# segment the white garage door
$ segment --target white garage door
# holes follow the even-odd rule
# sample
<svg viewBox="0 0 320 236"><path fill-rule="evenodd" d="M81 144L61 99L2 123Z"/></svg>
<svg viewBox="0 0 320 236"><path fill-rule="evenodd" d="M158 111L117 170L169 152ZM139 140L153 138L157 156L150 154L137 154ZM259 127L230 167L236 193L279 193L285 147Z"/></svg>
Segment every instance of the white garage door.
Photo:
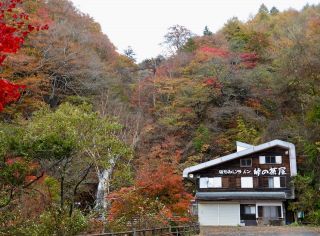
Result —
<svg viewBox="0 0 320 236"><path fill-rule="evenodd" d="M199 203L198 208L199 223L203 226L224 225L232 225L236 226L236 225L240 224L240 204L236 203Z"/></svg>

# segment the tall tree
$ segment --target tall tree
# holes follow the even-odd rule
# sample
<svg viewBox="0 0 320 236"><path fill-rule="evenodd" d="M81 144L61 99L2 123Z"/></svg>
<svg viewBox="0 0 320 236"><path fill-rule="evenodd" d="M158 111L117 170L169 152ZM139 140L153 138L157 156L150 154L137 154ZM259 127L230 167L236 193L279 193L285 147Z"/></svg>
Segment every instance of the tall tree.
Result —
<svg viewBox="0 0 320 236"><path fill-rule="evenodd" d="M136 61L135 55L136 57L136 55L134 51L131 46L128 46L127 49L124 50L124 54L133 61Z"/></svg>
<svg viewBox="0 0 320 236"><path fill-rule="evenodd" d="M208 26L205 26L203 33L204 36L211 36L213 33L209 30Z"/></svg>
<svg viewBox="0 0 320 236"><path fill-rule="evenodd" d="M95 172L98 180L103 174L104 170L115 164L120 160L130 155L129 149L126 146L116 135L119 130L121 130L121 126L110 117L100 117L97 113L92 111L92 107L88 105L75 106L67 103L62 105L55 111L44 109L35 113L31 121L27 123L22 134L19 138L9 139L15 141L8 145L12 149L2 154L8 156L14 154L39 163L40 166L38 174L40 178L45 173L52 176L58 180L59 184L59 205L62 211L68 204L70 215L72 214L76 196L79 190L82 186L83 181L87 179L89 173ZM107 188L110 183L105 183L106 186L102 189L103 193L98 200L105 202L107 192ZM102 208L106 207L103 203Z"/></svg>
<svg viewBox="0 0 320 236"><path fill-rule="evenodd" d="M269 10L265 4L262 4L260 7L258 12L260 13L258 14L269 14Z"/></svg>
<svg viewBox="0 0 320 236"><path fill-rule="evenodd" d="M270 11L271 16L272 15L275 15L279 13L280 11L274 6L273 6Z"/></svg>
<svg viewBox="0 0 320 236"><path fill-rule="evenodd" d="M164 38L165 39L163 43L168 46L169 49L172 54L182 48L193 35L191 31L185 27L180 25L175 25L168 28L168 31Z"/></svg>

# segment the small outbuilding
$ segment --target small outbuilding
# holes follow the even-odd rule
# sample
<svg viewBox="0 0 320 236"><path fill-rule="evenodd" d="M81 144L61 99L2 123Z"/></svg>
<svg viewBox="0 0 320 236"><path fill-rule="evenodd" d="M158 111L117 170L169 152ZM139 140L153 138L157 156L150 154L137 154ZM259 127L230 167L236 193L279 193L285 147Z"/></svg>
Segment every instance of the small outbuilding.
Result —
<svg viewBox="0 0 320 236"><path fill-rule="evenodd" d="M291 143L286 142L279 140L275 140L256 146L237 141L237 152L200 164L187 168L183 172L183 177L188 179L196 184L196 204L200 226L215 226L258 225L262 224L269 225L280 225L292 222L294 217L292 212L288 210L288 200L295 199L294 188L291 182L292 178L297 175L297 170L295 146Z"/></svg>

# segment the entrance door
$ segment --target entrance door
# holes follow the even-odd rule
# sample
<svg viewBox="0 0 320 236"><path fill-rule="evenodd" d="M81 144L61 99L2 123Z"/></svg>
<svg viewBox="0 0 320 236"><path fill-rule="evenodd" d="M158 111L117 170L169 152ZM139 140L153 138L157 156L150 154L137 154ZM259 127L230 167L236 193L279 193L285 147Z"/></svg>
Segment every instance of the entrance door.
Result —
<svg viewBox="0 0 320 236"><path fill-rule="evenodd" d="M245 223L245 226L253 226L257 225L256 216L256 205L252 204L241 204L240 207L240 211L241 223Z"/></svg>

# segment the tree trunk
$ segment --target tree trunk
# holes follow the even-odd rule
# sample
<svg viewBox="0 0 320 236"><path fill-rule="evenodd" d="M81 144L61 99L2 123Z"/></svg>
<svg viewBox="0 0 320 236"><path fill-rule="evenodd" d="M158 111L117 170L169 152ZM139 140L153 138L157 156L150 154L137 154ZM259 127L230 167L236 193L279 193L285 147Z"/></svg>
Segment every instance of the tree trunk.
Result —
<svg viewBox="0 0 320 236"><path fill-rule="evenodd" d="M108 168L110 169L105 169L101 171L98 174L99 183L98 185L96 197L96 202L95 209L99 212L101 213L101 217L104 221L105 217L105 214L107 210L108 205L107 198L109 191L109 185L112 169L113 168Z"/></svg>

